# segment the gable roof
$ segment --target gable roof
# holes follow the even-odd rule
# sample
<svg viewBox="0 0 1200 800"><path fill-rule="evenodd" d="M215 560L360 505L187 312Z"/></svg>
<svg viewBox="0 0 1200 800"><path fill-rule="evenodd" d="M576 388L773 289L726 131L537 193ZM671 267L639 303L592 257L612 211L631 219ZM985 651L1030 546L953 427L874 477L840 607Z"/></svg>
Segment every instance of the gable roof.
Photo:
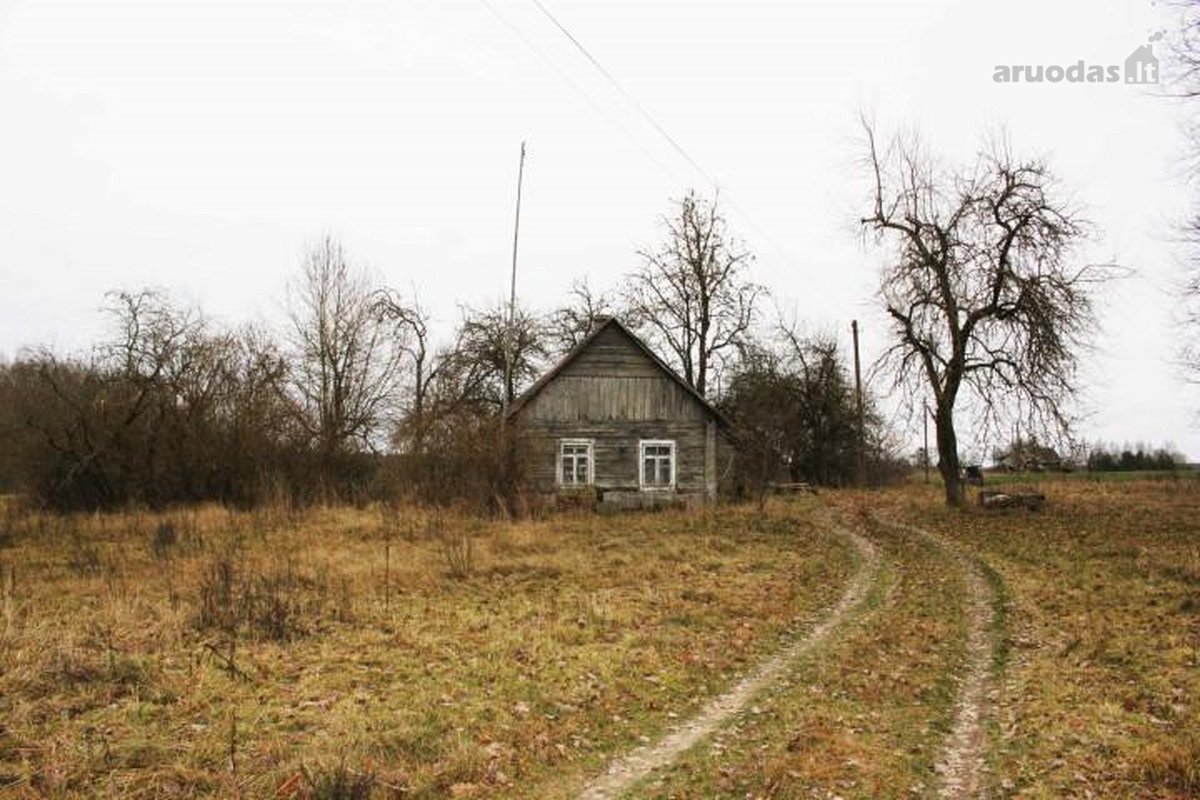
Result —
<svg viewBox="0 0 1200 800"><path fill-rule="evenodd" d="M728 426L729 422L725 415L682 378L621 321L615 317L610 317L606 320L597 323L589 334L574 347L514 401L507 411L508 418L514 416L533 399L585 350L589 347L600 334L612 327L620 331L639 348L660 371L664 373L696 401L713 417L724 426Z"/></svg>

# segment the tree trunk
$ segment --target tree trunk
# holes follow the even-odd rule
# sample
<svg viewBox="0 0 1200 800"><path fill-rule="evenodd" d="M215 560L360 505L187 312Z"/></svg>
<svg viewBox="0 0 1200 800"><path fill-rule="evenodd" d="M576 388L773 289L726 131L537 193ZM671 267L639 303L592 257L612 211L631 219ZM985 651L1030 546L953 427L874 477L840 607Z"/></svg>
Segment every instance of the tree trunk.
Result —
<svg viewBox="0 0 1200 800"><path fill-rule="evenodd" d="M939 406L935 415L936 437L939 456L938 468L944 483L946 502L949 507L962 507L965 503L965 489L961 476L960 465L957 450L957 439L953 424L953 415L952 408Z"/></svg>

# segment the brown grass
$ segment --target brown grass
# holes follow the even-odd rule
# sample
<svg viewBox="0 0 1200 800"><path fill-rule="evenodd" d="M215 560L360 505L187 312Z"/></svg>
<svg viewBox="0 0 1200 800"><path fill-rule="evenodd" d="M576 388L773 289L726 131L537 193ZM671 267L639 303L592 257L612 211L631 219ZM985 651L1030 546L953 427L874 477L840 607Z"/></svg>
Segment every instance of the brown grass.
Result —
<svg viewBox="0 0 1200 800"><path fill-rule="evenodd" d="M998 572L1009 598L1004 676L993 740L994 789L1003 796L1180 798L1200 796L1200 562L1200 483L1192 479L1130 482L1044 483L1049 502L1044 512L985 512L976 506L957 513L939 507L934 493L916 489L880 497L876 501L973 549Z"/></svg>
<svg viewBox="0 0 1200 800"><path fill-rule="evenodd" d="M933 770L942 743L953 722L954 677L964 664L963 619L959 600L963 585L949 557L926 541L893 528L871 525L862 517L859 524L880 549L885 566L858 619L849 621L822 650L801 661L782 687L764 693L736 723L684 759L667 775L649 784L633 796L653 798L692 797L718 798L909 797L930 795L937 780ZM834 501L850 519L855 516L845 496Z"/></svg>
<svg viewBox="0 0 1200 800"><path fill-rule="evenodd" d="M0 784L10 796L568 797L615 755L662 734L828 607L843 589L854 563L839 539L820 531L812 500L773 506L761 528L750 510L599 517L571 516L514 525L447 516L441 525L413 509L234 512L209 507L162 516L139 514L61 518L4 513L6 537L0 537ZM961 574L939 548L894 528L871 526L859 509L906 520L953 539L987 566L998 598L996 686L988 747L990 793L1002 797L1189 798L1200 794L1200 481L1047 482L1048 507L1041 513L943 509L935 489L915 486L879 493L837 493L825 499L875 539L885 557L880 579L861 612L727 729L685 757L665 778L633 791L635 797L919 797L933 794L964 659Z"/></svg>
<svg viewBox="0 0 1200 800"><path fill-rule="evenodd" d="M983 564L996 598L996 652L988 747L988 796L1032 798L1193 798L1200 793L1200 481L1046 482L1047 506L1043 512L944 509L936 488L912 486L884 492L835 494L830 502L852 519L860 510L904 520L948 537ZM933 769L946 742L963 659L962 578L942 552L890 528L871 526L859 515L890 563L872 611L796 669L790 686L757 698L756 709L689 755L668 774L640 788L635 797L791 798L840 796L858 798L935 796L938 781Z"/></svg>
<svg viewBox="0 0 1200 800"><path fill-rule="evenodd" d="M165 515L21 516L0 552L0 786L13 796L359 796L566 796L615 752L664 730L674 717L693 710L839 594L853 566L843 544L810 524L807 508L773 509L764 527L740 509L608 517L578 516L512 524L449 516L437 523L416 509L298 511L281 507L250 515L210 506Z"/></svg>

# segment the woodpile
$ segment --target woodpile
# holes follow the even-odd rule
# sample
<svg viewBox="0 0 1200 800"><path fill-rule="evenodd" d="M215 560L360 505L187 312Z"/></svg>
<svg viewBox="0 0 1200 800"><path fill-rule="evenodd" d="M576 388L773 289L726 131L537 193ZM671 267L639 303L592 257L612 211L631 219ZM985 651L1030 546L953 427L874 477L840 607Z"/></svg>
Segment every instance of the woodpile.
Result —
<svg viewBox="0 0 1200 800"><path fill-rule="evenodd" d="M1032 511L1039 511L1045 505L1045 495L1040 493L1027 491L1011 492L1004 492L992 490L979 491L979 504L987 509L1022 508Z"/></svg>
<svg viewBox="0 0 1200 800"><path fill-rule="evenodd" d="M775 482L770 485L772 492L776 494L817 494L816 489L806 482Z"/></svg>

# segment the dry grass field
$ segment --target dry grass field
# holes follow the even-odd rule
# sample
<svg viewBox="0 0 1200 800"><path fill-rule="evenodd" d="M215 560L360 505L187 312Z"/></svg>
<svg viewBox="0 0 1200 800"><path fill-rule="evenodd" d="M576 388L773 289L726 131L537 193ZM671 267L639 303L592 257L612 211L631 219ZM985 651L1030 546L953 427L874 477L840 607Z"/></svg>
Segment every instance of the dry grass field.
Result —
<svg viewBox="0 0 1200 800"><path fill-rule="evenodd" d="M996 793L1021 797L1192 798L1200 796L1200 479L1180 476L1153 481L1047 482L1041 486L1049 501L1044 512L1033 514L1021 511L952 513L938 507L932 493L902 492L871 502L952 538L977 553L1002 583L1007 606L990 757Z"/></svg>
<svg viewBox="0 0 1200 800"><path fill-rule="evenodd" d="M858 622L824 650L798 662L788 680L766 694L709 745L698 747L666 774L643 784L637 797L810 798L970 796L946 790L939 766L947 750L966 660L963 569L948 556L952 550L968 554L989 584L991 655L989 693L982 708L985 729L980 790L990 797L1055 798L1200 798L1200 480L1101 482L1049 481L1040 486L1050 501L1043 512L944 509L938 487L911 486L884 492L834 494L829 502L876 540L888 561L882 581ZM916 524L945 541L944 547L884 521Z"/></svg>
<svg viewBox="0 0 1200 800"><path fill-rule="evenodd" d="M617 755L662 736L826 614L857 572L860 559L829 523L831 513L872 541L880 557L867 591L821 645L805 652L724 727L628 793L640 798L956 797L951 776L966 679L979 655L970 632L985 623L987 691L979 707L979 788L996 797L1188 798L1200 794L1200 483L1184 480L1046 483L1044 511L944 510L935 488L916 485L879 492L835 492L772 504L764 521L747 509L612 516L571 515L517 524L373 509L242 514L211 507L172 514L60 518L4 512L0 553L0 796L572 797ZM972 596L988 603L985 617L967 601Z"/></svg>
<svg viewBox="0 0 1200 800"><path fill-rule="evenodd" d="M384 797L567 796L616 752L660 734L834 601L854 564L848 544L811 523L811 506L776 510L762 524L746 509L615 517L569 516L519 524L376 510L240 513L210 507L165 515L132 514L65 518L5 512L0 571L0 793L6 796L230 797Z"/></svg>
<svg viewBox="0 0 1200 800"><path fill-rule="evenodd" d="M647 782L639 796L655 798L688 797L771 798L850 797L933 797L938 783L934 767L952 725L956 680L966 655L964 618L961 604L963 581L946 553L921 538L879 525L857 514L847 494L833 499L880 548L885 566L857 619L825 648L798 662L786 680L765 694L709 747L699 747L661 779Z"/></svg>

